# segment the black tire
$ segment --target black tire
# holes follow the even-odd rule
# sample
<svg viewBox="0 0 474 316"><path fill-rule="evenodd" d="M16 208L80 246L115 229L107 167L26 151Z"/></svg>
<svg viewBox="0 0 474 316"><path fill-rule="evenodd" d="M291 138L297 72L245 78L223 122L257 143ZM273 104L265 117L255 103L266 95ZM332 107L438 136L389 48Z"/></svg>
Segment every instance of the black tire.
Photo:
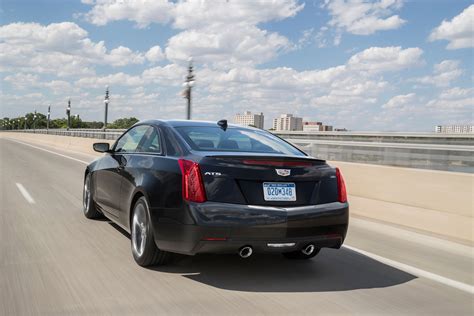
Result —
<svg viewBox="0 0 474 316"><path fill-rule="evenodd" d="M90 173L88 173L84 181L83 194L83 210L85 217L89 219L94 219L101 218L104 216L97 210L93 197L93 191L91 188L92 182Z"/></svg>
<svg viewBox="0 0 474 316"><path fill-rule="evenodd" d="M310 259L314 257L319 253L321 249L319 248L315 248L313 252L310 254L305 254L302 250L284 253L282 253L283 256L288 259L295 260L303 260Z"/></svg>
<svg viewBox="0 0 474 316"><path fill-rule="evenodd" d="M149 208L145 197L140 197L135 204L133 210L131 224L131 246L133 257L137 264L143 267L155 265L161 265L165 264L169 261L170 253L158 249L155 243L151 224L149 216Z"/></svg>

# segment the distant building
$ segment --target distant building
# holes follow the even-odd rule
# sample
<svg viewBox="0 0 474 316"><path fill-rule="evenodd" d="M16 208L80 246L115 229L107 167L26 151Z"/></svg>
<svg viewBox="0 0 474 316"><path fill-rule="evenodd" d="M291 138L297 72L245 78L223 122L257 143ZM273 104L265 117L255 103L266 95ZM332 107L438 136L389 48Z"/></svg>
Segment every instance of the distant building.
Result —
<svg viewBox="0 0 474 316"><path fill-rule="evenodd" d="M451 133L458 134L470 134L474 133L474 125L449 125L443 126L439 125L435 127L435 132L438 133L453 134Z"/></svg>
<svg viewBox="0 0 474 316"><path fill-rule="evenodd" d="M291 114L282 114L279 118L275 118L273 121L273 129L277 131L302 131L303 129L303 123L302 118L296 117L295 117Z"/></svg>
<svg viewBox="0 0 474 316"><path fill-rule="evenodd" d="M333 131L333 126L327 125L323 125L323 131Z"/></svg>
<svg viewBox="0 0 474 316"><path fill-rule="evenodd" d="M312 132L318 132L322 130L322 122L304 122L303 125L303 131Z"/></svg>
<svg viewBox="0 0 474 316"><path fill-rule="evenodd" d="M333 127L329 125L325 125L321 122L304 122L303 125L303 131L313 132L324 131L332 131L333 129Z"/></svg>
<svg viewBox="0 0 474 316"><path fill-rule="evenodd" d="M245 111L244 114L236 114L234 118L234 122L237 124L247 126L253 126L262 129L264 128L264 117L263 113L257 114L253 114L249 111Z"/></svg>

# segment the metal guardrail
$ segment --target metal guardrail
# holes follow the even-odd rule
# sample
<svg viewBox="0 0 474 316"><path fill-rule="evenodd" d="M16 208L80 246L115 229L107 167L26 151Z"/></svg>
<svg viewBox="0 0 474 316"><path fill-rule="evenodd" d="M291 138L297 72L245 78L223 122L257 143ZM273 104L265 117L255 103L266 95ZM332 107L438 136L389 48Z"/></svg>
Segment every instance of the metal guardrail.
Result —
<svg viewBox="0 0 474 316"><path fill-rule="evenodd" d="M453 134L431 133L413 133L391 132L308 132L294 131L292 132L275 132L276 135L286 139L298 139L323 140L346 141L373 142L386 143L392 143L433 144L471 145L472 147L474 144L474 134Z"/></svg>
<svg viewBox="0 0 474 316"><path fill-rule="evenodd" d="M419 144L383 143L323 141L316 140L310 141L305 141L290 139L288 140L312 156L321 159L339 161L402 167L458 172L474 173L474 147L470 146Z"/></svg>
<svg viewBox="0 0 474 316"><path fill-rule="evenodd" d="M274 133L294 144L312 156L320 159L349 162L437 170L474 173L474 135L421 133L364 133L342 132L319 132L314 133L294 132ZM38 129L34 130L13 130L13 132L20 132L91 138L113 140L118 138L125 130L72 129L68 131L64 129Z"/></svg>
<svg viewBox="0 0 474 316"><path fill-rule="evenodd" d="M344 132L277 132L276 134L297 146L312 156L322 159L329 160L414 168L460 172L474 173L474 134L468 134L407 133Z"/></svg>
<svg viewBox="0 0 474 316"><path fill-rule="evenodd" d="M127 130L124 129L105 130L99 129L72 129L68 130L64 129L39 129L33 130L29 129L25 130L19 129L21 130L10 130L5 132L35 133L38 134L46 134L62 136L80 137L89 138L100 139L115 140Z"/></svg>

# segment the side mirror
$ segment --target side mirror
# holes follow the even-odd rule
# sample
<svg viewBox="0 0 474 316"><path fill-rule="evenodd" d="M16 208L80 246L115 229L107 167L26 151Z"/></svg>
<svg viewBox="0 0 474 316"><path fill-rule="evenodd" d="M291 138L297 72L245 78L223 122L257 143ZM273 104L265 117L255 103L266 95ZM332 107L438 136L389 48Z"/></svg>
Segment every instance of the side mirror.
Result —
<svg viewBox="0 0 474 316"><path fill-rule="evenodd" d="M102 153L109 152L110 150L110 144L108 143L94 143L93 146L94 151Z"/></svg>

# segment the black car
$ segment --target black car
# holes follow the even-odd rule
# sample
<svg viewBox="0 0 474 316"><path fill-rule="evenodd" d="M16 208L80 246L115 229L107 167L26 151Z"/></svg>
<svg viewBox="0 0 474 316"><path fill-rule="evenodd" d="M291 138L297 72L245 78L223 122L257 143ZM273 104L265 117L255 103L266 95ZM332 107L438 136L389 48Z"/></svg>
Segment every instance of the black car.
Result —
<svg viewBox="0 0 474 316"><path fill-rule="evenodd" d="M95 143L93 149L106 154L86 167L84 181L84 213L87 218L96 218L104 215L131 234L132 253L137 263L142 266L166 263L171 252L192 255L199 253L237 253L244 258L251 256L253 252L278 252L291 259L306 259L314 257L322 247L340 248L345 238L348 226L349 211L344 181L339 169L329 166L324 160L314 159L282 139L268 132L254 128L230 125L224 120L217 122L150 120L138 123L126 131L110 149L109 143Z"/></svg>

